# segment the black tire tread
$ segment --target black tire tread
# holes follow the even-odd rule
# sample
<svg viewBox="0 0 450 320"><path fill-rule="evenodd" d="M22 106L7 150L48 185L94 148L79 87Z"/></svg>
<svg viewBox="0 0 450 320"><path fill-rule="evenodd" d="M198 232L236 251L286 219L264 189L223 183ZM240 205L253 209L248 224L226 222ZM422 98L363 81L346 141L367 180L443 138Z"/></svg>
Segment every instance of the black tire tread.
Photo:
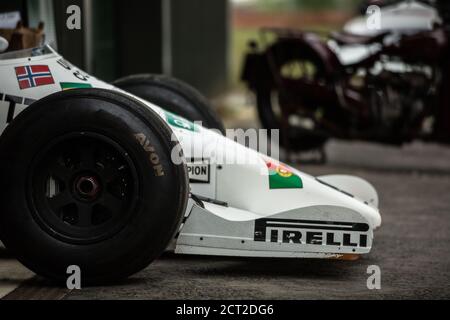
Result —
<svg viewBox="0 0 450 320"><path fill-rule="evenodd" d="M222 134L225 134L225 129L221 120L211 107L207 99L196 89L190 85L180 80L169 76L158 74L134 74L114 81L113 85L126 91L129 86L142 84L146 84L153 87L161 87L172 91L180 95L190 102L196 107L196 111L202 115L203 119L187 119L192 121L199 120L204 120L206 124L209 124L209 127L220 130Z"/></svg>

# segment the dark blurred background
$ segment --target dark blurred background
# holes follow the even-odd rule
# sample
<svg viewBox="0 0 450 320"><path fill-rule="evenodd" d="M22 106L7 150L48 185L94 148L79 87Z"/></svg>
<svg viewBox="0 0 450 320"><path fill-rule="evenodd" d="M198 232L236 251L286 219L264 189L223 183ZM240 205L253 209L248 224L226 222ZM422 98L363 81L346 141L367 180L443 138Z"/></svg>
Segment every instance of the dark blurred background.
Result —
<svg viewBox="0 0 450 320"><path fill-rule="evenodd" d="M163 73L177 77L188 82L210 97L217 97L230 92L240 92L242 86L239 82L239 73L248 40L256 36L258 28L262 26L278 26L327 29L339 27L353 12L359 1L355 0L194 0L154 0L150 1L130 0L9 0L0 2L0 13L19 11L25 26L36 27L40 20L45 22L46 39L54 45L68 60L105 81L111 81L122 76L137 73ZM66 29L67 7L73 4L79 5L82 10L82 30L70 30Z"/></svg>

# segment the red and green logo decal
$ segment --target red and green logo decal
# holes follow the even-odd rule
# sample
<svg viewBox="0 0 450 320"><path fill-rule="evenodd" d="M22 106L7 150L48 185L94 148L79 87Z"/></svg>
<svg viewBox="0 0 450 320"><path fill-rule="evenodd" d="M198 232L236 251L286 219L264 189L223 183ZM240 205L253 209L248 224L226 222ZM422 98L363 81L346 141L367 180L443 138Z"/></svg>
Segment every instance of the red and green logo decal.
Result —
<svg viewBox="0 0 450 320"><path fill-rule="evenodd" d="M266 160L266 163L269 170L269 185L270 189L299 189L303 188L303 183L300 177L295 174L286 166L282 164L269 161Z"/></svg>

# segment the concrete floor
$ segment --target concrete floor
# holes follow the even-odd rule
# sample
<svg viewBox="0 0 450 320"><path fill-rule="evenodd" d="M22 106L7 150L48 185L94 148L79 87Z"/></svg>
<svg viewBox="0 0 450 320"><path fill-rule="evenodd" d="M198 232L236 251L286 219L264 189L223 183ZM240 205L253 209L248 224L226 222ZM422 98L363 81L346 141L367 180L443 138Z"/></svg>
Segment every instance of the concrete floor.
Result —
<svg viewBox="0 0 450 320"><path fill-rule="evenodd" d="M297 168L314 175L337 173L355 174L372 182L380 194L383 225L375 234L375 242L372 252L358 261L340 261L293 259L259 259L165 255L141 272L124 282L115 286L86 288L81 290L56 294L57 298L74 299L290 299L415 299L450 298L450 148L431 144L415 143L398 149L374 144L341 142L332 141L326 147L329 160L326 165L298 164ZM11 291L24 280L30 278L30 273L3 253L0 257L0 297L3 284L3 292ZM378 265L381 269L381 290L368 290L366 286L368 265ZM11 296L16 298L24 295L28 286L40 287L42 297L47 297L45 284L27 281Z"/></svg>

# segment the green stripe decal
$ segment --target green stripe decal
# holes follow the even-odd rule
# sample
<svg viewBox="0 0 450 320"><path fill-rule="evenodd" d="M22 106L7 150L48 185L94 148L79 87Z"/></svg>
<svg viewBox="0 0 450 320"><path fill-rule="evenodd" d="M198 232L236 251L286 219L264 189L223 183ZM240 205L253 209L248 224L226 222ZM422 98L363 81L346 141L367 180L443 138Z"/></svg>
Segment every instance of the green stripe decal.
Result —
<svg viewBox="0 0 450 320"><path fill-rule="evenodd" d="M73 89L79 89L92 88L92 85L88 83L79 83L65 82L61 82L60 85L63 91Z"/></svg>

